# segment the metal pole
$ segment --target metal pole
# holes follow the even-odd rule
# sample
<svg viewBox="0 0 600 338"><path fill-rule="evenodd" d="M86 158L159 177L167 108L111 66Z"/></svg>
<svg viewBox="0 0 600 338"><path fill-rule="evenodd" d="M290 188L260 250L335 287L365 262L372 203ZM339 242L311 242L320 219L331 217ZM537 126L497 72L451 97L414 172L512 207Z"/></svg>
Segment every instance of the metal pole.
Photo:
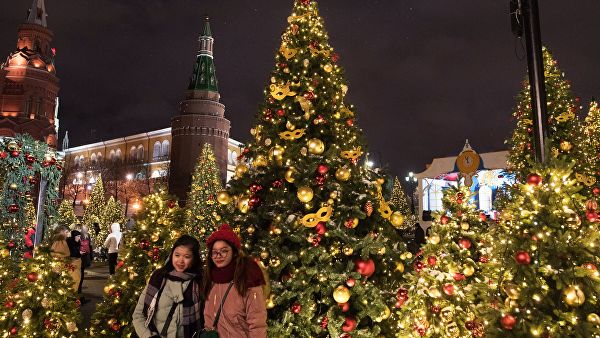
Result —
<svg viewBox="0 0 600 338"><path fill-rule="evenodd" d="M532 114L534 125L534 141L536 160L543 163L547 160L546 148L545 144L548 137L548 126L547 103L545 85L541 37L539 19L538 0L523 0L521 3L524 31L526 43L530 89Z"/></svg>

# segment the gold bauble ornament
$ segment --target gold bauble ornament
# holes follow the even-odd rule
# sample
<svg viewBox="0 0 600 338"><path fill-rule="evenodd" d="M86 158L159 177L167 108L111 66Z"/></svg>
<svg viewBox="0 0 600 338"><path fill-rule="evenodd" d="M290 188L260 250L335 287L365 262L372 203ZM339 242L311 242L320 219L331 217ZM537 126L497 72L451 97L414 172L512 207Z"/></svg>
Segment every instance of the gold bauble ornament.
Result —
<svg viewBox="0 0 600 338"><path fill-rule="evenodd" d="M217 201L222 205L226 205L230 203L231 202L231 198L229 194L225 191L221 191L217 193Z"/></svg>
<svg viewBox="0 0 600 338"><path fill-rule="evenodd" d="M382 315L382 317L384 320L389 318L391 315L391 311L389 307L387 306L385 306L384 311Z"/></svg>
<svg viewBox="0 0 600 338"><path fill-rule="evenodd" d="M600 317L598 314L594 313L589 313L587 317L587 321L591 323L596 325L600 325Z"/></svg>
<svg viewBox="0 0 600 338"><path fill-rule="evenodd" d="M306 186L303 186L299 188L297 192L297 196L300 201L304 203L306 203L312 200L314 195L313 191L310 187Z"/></svg>
<svg viewBox="0 0 600 338"><path fill-rule="evenodd" d="M346 287L342 285L340 285L334 290L333 295L334 300L338 303L347 303L350 298L351 294L350 290Z"/></svg>
<svg viewBox="0 0 600 338"><path fill-rule="evenodd" d="M246 230L249 233L247 234L252 234L254 233L256 229L255 230L254 226L251 225L247 227Z"/></svg>
<svg viewBox="0 0 600 338"><path fill-rule="evenodd" d="M159 235L155 233L154 232L151 236L151 241L153 242L157 242L159 239Z"/></svg>
<svg viewBox="0 0 600 338"><path fill-rule="evenodd" d="M66 322L66 327L68 331L68 332L72 333L73 332L78 331L78 329L76 323L69 321L70 322Z"/></svg>
<svg viewBox="0 0 600 338"><path fill-rule="evenodd" d="M293 183L295 180L294 175L296 174L296 170L292 167L290 167L286 172L284 177L287 182L289 183Z"/></svg>
<svg viewBox="0 0 600 338"><path fill-rule="evenodd" d="M469 223L466 222L462 222L460 225L461 229L464 230L468 230L470 226Z"/></svg>
<svg viewBox="0 0 600 338"><path fill-rule="evenodd" d="M441 293L439 289L436 287L430 287L427 291L428 295L433 298L437 298L441 297Z"/></svg>
<svg viewBox="0 0 600 338"><path fill-rule="evenodd" d="M573 146L572 145L569 141L563 141L561 142L560 143L560 149L563 151L567 152L571 150Z"/></svg>
<svg viewBox="0 0 600 338"><path fill-rule="evenodd" d="M397 228L401 227L404 223L404 216L398 211L396 211L392 213L390 217L390 221L393 226Z"/></svg>
<svg viewBox="0 0 600 338"><path fill-rule="evenodd" d="M239 163L235 168L235 175L238 177L240 177L244 175L248 170L248 168L246 164L244 163Z"/></svg>
<svg viewBox="0 0 600 338"><path fill-rule="evenodd" d="M354 248L350 247L347 246L342 249L342 250L344 254L344 255L349 256L353 254L353 249Z"/></svg>
<svg viewBox="0 0 600 338"><path fill-rule="evenodd" d="M264 155L257 155L254 159L252 163L254 167L258 167L267 166L268 164L267 160Z"/></svg>
<svg viewBox="0 0 600 338"><path fill-rule="evenodd" d="M20 150L19 149L19 147L16 141L10 141L7 145L7 149L10 151Z"/></svg>
<svg viewBox="0 0 600 338"><path fill-rule="evenodd" d="M29 321L31 318L33 313L31 309L27 308L22 313L22 317L25 322L29 322Z"/></svg>
<svg viewBox="0 0 600 338"><path fill-rule="evenodd" d="M397 271L401 273L403 273L405 269L405 267L403 263L401 262L397 262L396 265L395 271Z"/></svg>
<svg viewBox="0 0 600 338"><path fill-rule="evenodd" d="M473 275L475 271L474 267L470 265L466 265L463 270L463 274L468 277Z"/></svg>
<svg viewBox="0 0 600 338"><path fill-rule="evenodd" d="M440 242L440 238L439 235L435 234L433 234L429 236L428 239L430 243L436 245Z"/></svg>
<svg viewBox="0 0 600 338"><path fill-rule="evenodd" d="M247 196L243 196L239 198L237 205L239 211L245 214L246 213L249 211L249 197Z"/></svg>
<svg viewBox="0 0 600 338"><path fill-rule="evenodd" d="M337 180L342 181L348 181L351 175L351 171L350 169L345 167L341 167L336 170L335 176Z"/></svg>
<svg viewBox="0 0 600 338"><path fill-rule="evenodd" d="M329 64L324 65L323 67L325 71L326 72L330 73L333 69L333 66L332 65L328 63Z"/></svg>
<svg viewBox="0 0 600 338"><path fill-rule="evenodd" d="M0 250L0 256L3 258L5 258L9 256L10 255L10 251L8 249L4 248L5 249Z"/></svg>
<svg viewBox="0 0 600 338"><path fill-rule="evenodd" d="M17 185L16 183L11 183L9 187L10 187L11 190L16 190L18 186Z"/></svg>
<svg viewBox="0 0 600 338"><path fill-rule="evenodd" d="M269 256L269 252L267 251L262 251L260 254L261 259L262 259L266 260Z"/></svg>
<svg viewBox="0 0 600 338"><path fill-rule="evenodd" d="M47 308L50 307L51 303L51 301L47 298L44 297L41 301L41 304L43 308Z"/></svg>
<svg viewBox="0 0 600 338"><path fill-rule="evenodd" d="M307 144L308 150L311 154L319 155L323 153L325 149L325 144L319 139L314 138L309 140L308 140Z"/></svg>
<svg viewBox="0 0 600 338"><path fill-rule="evenodd" d="M275 145L274 147L270 149L269 153L269 157L275 164L279 166L283 164L283 161L284 147L283 147L279 145Z"/></svg>
<svg viewBox="0 0 600 338"><path fill-rule="evenodd" d="M572 285L563 290L563 299L567 305L574 307L578 307L582 305L585 301L585 293L580 288L578 285Z"/></svg>
<svg viewBox="0 0 600 338"><path fill-rule="evenodd" d="M514 299L515 300L519 298L520 292L519 288L516 284L510 283L504 283L502 286L504 291L510 299Z"/></svg>

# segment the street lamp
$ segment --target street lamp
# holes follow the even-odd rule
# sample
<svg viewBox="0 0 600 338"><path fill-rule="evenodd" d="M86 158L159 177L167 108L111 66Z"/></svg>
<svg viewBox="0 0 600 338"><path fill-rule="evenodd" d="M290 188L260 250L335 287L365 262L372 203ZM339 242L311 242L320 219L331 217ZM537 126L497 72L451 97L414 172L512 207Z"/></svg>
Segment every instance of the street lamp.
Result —
<svg viewBox="0 0 600 338"><path fill-rule="evenodd" d="M124 186L125 200L126 204L125 209L125 217L127 217L129 201L129 197L127 193L127 188L128 184L125 184ZM133 174L131 173L127 173L125 179L126 177L126 181L129 182L133 179Z"/></svg>
<svg viewBox="0 0 600 338"><path fill-rule="evenodd" d="M415 201L414 194L417 184L418 180L417 178L411 170L405 178L405 180L407 183L409 187L410 191L409 190L410 196L411 204L411 208L413 215L415 212Z"/></svg>

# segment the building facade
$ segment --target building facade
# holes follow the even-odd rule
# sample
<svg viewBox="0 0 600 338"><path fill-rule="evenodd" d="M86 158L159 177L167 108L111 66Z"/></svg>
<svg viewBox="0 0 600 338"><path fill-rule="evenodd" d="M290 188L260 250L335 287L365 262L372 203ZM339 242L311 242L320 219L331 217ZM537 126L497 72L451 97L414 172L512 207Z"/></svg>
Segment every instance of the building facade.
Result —
<svg viewBox="0 0 600 338"><path fill-rule="evenodd" d="M0 136L13 136L17 134L29 134L36 139L43 141L52 147L56 147L57 138L58 114L58 102L59 80L57 76L54 62L55 56L55 49L50 47L54 34L47 28L47 15L44 0L34 0L25 21L18 29L18 38L16 48L0 66Z"/></svg>

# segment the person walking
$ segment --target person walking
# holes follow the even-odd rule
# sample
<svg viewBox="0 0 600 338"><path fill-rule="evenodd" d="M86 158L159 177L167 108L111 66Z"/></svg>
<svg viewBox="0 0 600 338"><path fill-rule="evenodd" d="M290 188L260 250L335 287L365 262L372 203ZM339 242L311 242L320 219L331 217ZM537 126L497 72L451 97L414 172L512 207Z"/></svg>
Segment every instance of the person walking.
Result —
<svg viewBox="0 0 600 338"><path fill-rule="evenodd" d="M71 257L71 251L67 239L70 237L71 233L68 227L60 224L55 230L50 240L51 252L52 257L62 260L68 265L67 267L73 281L73 290L76 291L78 287L81 276L81 259Z"/></svg>
<svg viewBox="0 0 600 338"><path fill-rule="evenodd" d="M147 285L139 298L134 312L132 321L136 334L141 338L188 338L197 337L196 333L204 327L203 316L203 308L204 304L201 299L202 265L200 254L200 243L194 238L184 234L175 242L165 266L153 272Z"/></svg>
<svg viewBox="0 0 600 338"><path fill-rule="evenodd" d="M80 249L81 259L82 263L81 270L81 277L78 289L78 293L81 294L82 292L82 287L85 276L84 273L86 268L91 267L93 247L90 239L89 230L87 225L82 225L81 228ZM84 298L84 297L80 297L82 303L88 302Z"/></svg>
<svg viewBox="0 0 600 338"><path fill-rule="evenodd" d="M118 255L119 247L122 236L120 229L120 224L116 222L111 225L111 233L107 237L103 246L108 249L109 272L112 276L115 272L115 268L117 264Z"/></svg>
<svg viewBox="0 0 600 338"><path fill-rule="evenodd" d="M205 301L204 315L205 331L218 331L219 337L254 338L265 338L267 334L267 316L265 298L262 286L266 284L262 271L256 262L242 251L240 238L235 234L227 224L223 224L209 236L206 242L209 260L205 266L205 270L203 278L203 293Z"/></svg>

